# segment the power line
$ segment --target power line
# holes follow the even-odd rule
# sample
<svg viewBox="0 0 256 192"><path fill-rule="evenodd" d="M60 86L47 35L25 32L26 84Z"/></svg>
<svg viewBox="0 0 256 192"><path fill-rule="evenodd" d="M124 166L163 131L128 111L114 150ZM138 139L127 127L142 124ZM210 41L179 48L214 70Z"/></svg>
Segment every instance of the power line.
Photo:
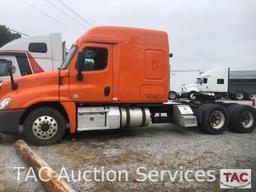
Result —
<svg viewBox="0 0 256 192"><path fill-rule="evenodd" d="M53 20L61 25L65 26L65 27L73 32L74 32L73 29L61 22L53 17L49 15L45 12L29 3L24 0L22 0L23 2L32 8L36 10L47 17Z"/></svg>
<svg viewBox="0 0 256 192"><path fill-rule="evenodd" d="M93 26L93 24L89 22L89 21L85 19L77 13L62 1L60 0L56 0L58 1L66 8L70 11L75 15L78 17L88 25L91 26Z"/></svg>
<svg viewBox="0 0 256 192"><path fill-rule="evenodd" d="M11 31L15 33L17 33L24 36L28 37L29 35L15 30L8 28L10 32Z"/></svg>
<svg viewBox="0 0 256 192"><path fill-rule="evenodd" d="M71 15L69 15L60 8L53 3L51 2L53 1L47 0L46 0L48 3L56 9L69 18L69 19L78 24L82 27L84 28L84 26L76 20L71 17L69 16Z"/></svg>

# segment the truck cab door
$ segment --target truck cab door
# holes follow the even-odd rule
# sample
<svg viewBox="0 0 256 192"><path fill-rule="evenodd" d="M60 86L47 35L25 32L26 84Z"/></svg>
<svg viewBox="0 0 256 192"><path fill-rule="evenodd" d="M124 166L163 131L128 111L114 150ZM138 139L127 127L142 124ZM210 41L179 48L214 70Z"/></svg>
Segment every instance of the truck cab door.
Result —
<svg viewBox="0 0 256 192"><path fill-rule="evenodd" d="M215 73L213 74L209 83L209 89L208 87L209 92L219 92L223 93L228 92L228 88L229 72L229 68L218 68L220 69L216 69Z"/></svg>
<svg viewBox="0 0 256 192"><path fill-rule="evenodd" d="M77 102L84 103L89 102L93 103L106 102L112 102L112 81L113 77L112 76L113 72L112 51L112 45L106 44L87 43L79 47L78 52L83 53L85 61L84 66L82 72L82 79L78 79L78 70L72 70L70 76L70 98Z"/></svg>
<svg viewBox="0 0 256 192"><path fill-rule="evenodd" d="M207 77L203 77L201 80L200 87L200 92L208 92L209 90L209 79L211 78Z"/></svg>

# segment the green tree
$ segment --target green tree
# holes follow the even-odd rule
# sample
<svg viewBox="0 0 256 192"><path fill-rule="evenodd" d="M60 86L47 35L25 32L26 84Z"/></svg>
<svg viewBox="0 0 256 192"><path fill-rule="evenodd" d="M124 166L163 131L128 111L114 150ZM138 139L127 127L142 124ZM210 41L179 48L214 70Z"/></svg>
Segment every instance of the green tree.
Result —
<svg viewBox="0 0 256 192"><path fill-rule="evenodd" d="M21 35L17 33L13 33L4 25L0 25L0 47L1 47L6 44L13 40L20 38L21 38Z"/></svg>

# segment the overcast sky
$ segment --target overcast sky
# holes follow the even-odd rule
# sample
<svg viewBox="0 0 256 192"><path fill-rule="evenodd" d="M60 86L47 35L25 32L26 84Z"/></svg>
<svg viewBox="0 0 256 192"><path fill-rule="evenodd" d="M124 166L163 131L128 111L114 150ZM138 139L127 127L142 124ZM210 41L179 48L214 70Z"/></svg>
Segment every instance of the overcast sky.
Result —
<svg viewBox="0 0 256 192"><path fill-rule="evenodd" d="M205 70L217 66L230 66L232 70L243 69L256 69L256 0L61 0L66 4L83 18L87 20L95 26L100 25L107 25L128 26L163 30L168 32L171 50L174 54L174 58L171 60L172 68L178 70L188 69ZM62 11L58 10L46 0L23 0L44 12L48 14L52 19L32 8L21 0L0 0L0 23L18 31L28 34L31 36L46 34L54 32L61 32L64 39L69 46L82 34L91 27L82 20L67 9L57 0L48 0ZM64 11L69 17L60 12Z"/></svg>

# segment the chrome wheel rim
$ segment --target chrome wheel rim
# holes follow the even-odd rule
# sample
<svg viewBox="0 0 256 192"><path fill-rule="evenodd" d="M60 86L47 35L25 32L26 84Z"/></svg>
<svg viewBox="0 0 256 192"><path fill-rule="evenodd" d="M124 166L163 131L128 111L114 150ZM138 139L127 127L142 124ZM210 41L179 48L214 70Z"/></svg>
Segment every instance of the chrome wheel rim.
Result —
<svg viewBox="0 0 256 192"><path fill-rule="evenodd" d="M170 99L175 99L176 96L175 93L170 93Z"/></svg>
<svg viewBox="0 0 256 192"><path fill-rule="evenodd" d="M250 99L254 99L252 98L256 97L256 94L250 94Z"/></svg>
<svg viewBox="0 0 256 192"><path fill-rule="evenodd" d="M242 114L241 121L241 122L244 128L251 128L251 127L254 123L255 119L252 113L248 111L246 111Z"/></svg>
<svg viewBox="0 0 256 192"><path fill-rule="evenodd" d="M242 100L243 98L243 94L239 93L238 95L237 93L237 99Z"/></svg>
<svg viewBox="0 0 256 192"><path fill-rule="evenodd" d="M49 116L42 116L40 117L39 117L33 122L32 129L34 135L38 138L43 140L47 140L50 139L56 135L58 129L58 125L56 120L53 118Z"/></svg>
<svg viewBox="0 0 256 192"><path fill-rule="evenodd" d="M190 99L193 99L194 101L195 97L195 93L191 93L190 95Z"/></svg>
<svg viewBox="0 0 256 192"><path fill-rule="evenodd" d="M211 127L215 129L219 129L222 128L225 123L225 114L224 116L223 112L219 111L213 111L210 117L210 121Z"/></svg>

